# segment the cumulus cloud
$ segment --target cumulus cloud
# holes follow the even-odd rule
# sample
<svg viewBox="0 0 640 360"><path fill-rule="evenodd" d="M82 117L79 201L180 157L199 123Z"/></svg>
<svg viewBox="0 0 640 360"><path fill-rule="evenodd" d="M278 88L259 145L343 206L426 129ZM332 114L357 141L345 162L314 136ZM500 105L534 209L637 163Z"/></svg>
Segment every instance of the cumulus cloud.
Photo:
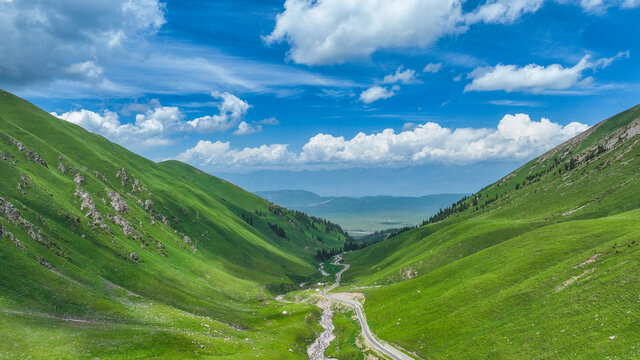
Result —
<svg viewBox="0 0 640 360"><path fill-rule="evenodd" d="M215 166L220 165L226 167L230 167L250 166L260 164L261 166L270 165L274 166L281 165L290 164L295 157L295 155L288 151L288 145L279 144L267 145L263 145L259 147L239 149L232 149L229 142L213 142L206 140L200 140L195 147L187 150L176 157L177 160L208 166Z"/></svg>
<svg viewBox="0 0 640 360"><path fill-rule="evenodd" d="M545 3L552 1L577 5L588 11L598 8L604 9L615 6L628 8L640 6L640 0L486 0L465 12L463 8L464 0L390 0L386 1L372 0L354 0L350 1L338 0L285 0L283 13L278 14L275 27L271 33L264 38L267 43L286 42L291 46L287 56L297 63L311 65L320 65L340 63L369 56L380 49L395 50L411 47L429 47L442 37L463 33L475 24L510 24L516 22L525 15L537 12Z"/></svg>
<svg viewBox="0 0 640 360"><path fill-rule="evenodd" d="M407 123L401 132L397 133L392 129L386 129L381 132L369 134L359 133L350 140L344 137L321 133L309 139L299 152L291 152L285 144L263 145L255 148L233 149L229 143L201 141L193 148L182 153L176 158L202 166L213 165L219 168L244 170L289 167L293 165L300 169L320 168L329 169L343 167L368 167L379 166L394 167L425 164L426 163L465 164L488 160L511 159L525 159L542 153L562 142L586 130L589 126L577 122L573 122L564 126L544 118L539 121L534 121L526 114L504 115L496 128L469 128L451 129L432 122L421 124Z"/></svg>
<svg viewBox="0 0 640 360"><path fill-rule="evenodd" d="M381 83L384 84L394 84L398 83L407 84L413 84L419 82L416 76L416 71L409 69L403 70L402 65L396 70L395 74L386 75L383 79Z"/></svg>
<svg viewBox="0 0 640 360"><path fill-rule="evenodd" d="M437 73L441 70L442 66L442 63L429 63L423 68L423 72L426 73Z"/></svg>
<svg viewBox="0 0 640 360"><path fill-rule="evenodd" d="M389 88L379 85L375 85L363 91L360 95L359 100L365 104L369 104L382 99L387 99L394 96L400 89L399 85L394 85ZM417 78L415 70L409 69L404 70L403 66L397 68L396 73L387 75L381 80L377 80L376 82L382 85L400 84L416 84L421 82Z"/></svg>
<svg viewBox="0 0 640 360"><path fill-rule="evenodd" d="M372 86L360 94L360 101L366 104L369 104L382 99L387 99L395 95L395 91L399 90L399 86L395 86L390 89L384 87L378 86Z"/></svg>
<svg viewBox="0 0 640 360"><path fill-rule="evenodd" d="M185 129L205 133L210 133L226 131L234 127L239 124L248 111L250 107L248 103L232 94L226 92L222 93L218 92L212 92L211 96L215 98L222 99L222 103L218 106L220 113L215 115L197 118L186 123Z"/></svg>
<svg viewBox="0 0 640 360"><path fill-rule="evenodd" d="M176 107L164 107L160 106L149 110L143 114L136 115L134 123L122 123L117 113L105 110L102 114L83 109L78 111L73 111L61 114L53 113L51 114L57 117L83 127L89 131L102 135L111 140L123 145L134 146L156 146L169 144L173 141L166 137L173 132L179 130L184 116L180 110Z"/></svg>
<svg viewBox="0 0 640 360"><path fill-rule="evenodd" d="M262 125L254 125L250 124L245 121L242 121L238 126L236 131L233 133L236 135L246 135L260 132L263 130Z"/></svg>
<svg viewBox="0 0 640 360"><path fill-rule="evenodd" d="M457 0L410 1L400 0L379 1L375 0L348 1L338 0L286 0L283 12L278 15L276 25L272 33L265 38L268 43L287 41L291 47L289 55L292 60L298 63L313 65L345 62L352 59L366 57L370 55L379 48L400 48L410 46L430 46L442 36L462 31L463 21L461 1Z"/></svg>
<svg viewBox="0 0 640 360"><path fill-rule="evenodd" d="M155 33L165 22L164 5L157 0L121 0L105 1L101 0L69 1L31 0L33 1L0 1L0 33L4 34L0 46L0 77L4 84L17 86L49 81L55 78L66 78L75 79L84 78L95 81L102 76L102 62L107 63L126 54L131 50L127 45L140 44L147 35Z"/></svg>
<svg viewBox="0 0 640 360"><path fill-rule="evenodd" d="M117 113L107 110L99 113L84 109L60 114L53 112L52 115L83 127L87 130L104 136L109 139L122 145L135 147L146 146L156 146L170 144L176 134L196 131L202 133L210 133L227 131L237 126L235 135L245 135L263 131L263 125L276 125L280 122L274 117L251 123L243 120L250 106L247 102L229 93L212 92L211 96L224 100L218 105L219 113L215 115L202 117L189 121L185 121L186 115L177 107L162 106L157 100L153 100L148 104L130 104L123 109L123 113L130 113L130 111L147 109L144 113L136 114L134 123L123 123Z"/></svg>
<svg viewBox="0 0 640 360"><path fill-rule="evenodd" d="M615 60L629 55L628 50L610 58L603 58L592 62L589 55L585 56L575 65L571 67L565 67L559 64L553 64L546 66L531 64L521 67L514 65L507 65L499 64L494 67L480 67L473 70L468 76L473 81L465 87L464 91L491 91L502 90L507 92L524 91L537 93L552 90L564 90L589 84L593 79L589 76L584 76L587 69L594 70L608 66Z"/></svg>

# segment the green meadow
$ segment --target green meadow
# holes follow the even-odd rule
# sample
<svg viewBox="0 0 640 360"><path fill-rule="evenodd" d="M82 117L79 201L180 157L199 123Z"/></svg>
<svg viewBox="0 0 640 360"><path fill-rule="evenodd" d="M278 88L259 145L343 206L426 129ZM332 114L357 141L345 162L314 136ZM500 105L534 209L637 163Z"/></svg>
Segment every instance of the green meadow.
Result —
<svg viewBox="0 0 640 360"><path fill-rule="evenodd" d="M7 92L0 92L0 334L0 358L69 359L164 359L187 358L243 359L303 359L320 330L315 282L330 282L341 267L325 262L326 278L318 272L317 250L341 247L349 237L340 226L272 203L179 161L152 162L70 123L58 119ZM640 136L640 106L604 121L427 220L423 224L343 257L350 265L337 292L361 292L367 297L364 306L370 327L377 336L399 346L420 359L624 359L640 357ZM337 307L334 319L336 337L326 355L341 359L365 359L370 353L362 347L359 325L350 311ZM287 294L283 303L274 299L277 294Z"/></svg>
<svg viewBox="0 0 640 360"><path fill-rule="evenodd" d="M176 161L153 163L77 126L58 119L7 92L0 92L0 324L0 358L192 358L306 358L306 348L319 330L319 309L312 305L277 303L273 296L297 288L300 282L319 277L313 257L318 249L338 247L348 238L341 228L329 222L276 206L227 182Z"/></svg>
<svg viewBox="0 0 640 360"><path fill-rule="evenodd" d="M359 251L348 254L345 258L352 266L343 279L351 288L366 295L365 308L371 329L381 338L400 345L422 359L541 359L545 358L620 359L637 358L640 354L640 198L640 148L637 144L640 127L640 107L636 107L596 125L592 129L543 155L450 209L445 220L431 222Z"/></svg>

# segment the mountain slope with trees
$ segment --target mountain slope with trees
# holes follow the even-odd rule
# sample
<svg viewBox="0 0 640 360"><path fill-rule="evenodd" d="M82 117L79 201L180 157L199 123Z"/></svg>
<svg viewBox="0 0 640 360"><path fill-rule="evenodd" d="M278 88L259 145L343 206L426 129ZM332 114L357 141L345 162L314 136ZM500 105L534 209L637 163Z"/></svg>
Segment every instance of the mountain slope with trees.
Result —
<svg viewBox="0 0 640 360"><path fill-rule="evenodd" d="M381 196L355 197L324 197L311 192L298 190L282 190L280 191L261 191L256 194L277 204L313 215L328 219L341 225L346 229L353 231L354 236L361 232L371 232L394 228L399 228L418 225L425 217L433 216L439 209L454 203L466 194L440 194L415 197Z"/></svg>

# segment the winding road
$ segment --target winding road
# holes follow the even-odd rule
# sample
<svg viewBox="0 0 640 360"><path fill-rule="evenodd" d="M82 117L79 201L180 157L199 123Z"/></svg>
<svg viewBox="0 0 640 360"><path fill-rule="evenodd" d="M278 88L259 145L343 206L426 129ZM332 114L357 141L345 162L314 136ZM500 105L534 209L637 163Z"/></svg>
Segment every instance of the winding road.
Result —
<svg viewBox="0 0 640 360"><path fill-rule="evenodd" d="M351 307L354 308L364 335L366 339L376 350L394 360L414 360L414 359L387 343L382 342L376 339L369 327L364 312L363 306L355 300L347 299L327 293L339 286L342 274L349 269L350 265L348 264L342 264L338 263L342 260L341 255L337 255L332 263L334 265L341 265L345 267L342 270L336 274L336 282L321 292L321 296L331 300L336 301Z"/></svg>

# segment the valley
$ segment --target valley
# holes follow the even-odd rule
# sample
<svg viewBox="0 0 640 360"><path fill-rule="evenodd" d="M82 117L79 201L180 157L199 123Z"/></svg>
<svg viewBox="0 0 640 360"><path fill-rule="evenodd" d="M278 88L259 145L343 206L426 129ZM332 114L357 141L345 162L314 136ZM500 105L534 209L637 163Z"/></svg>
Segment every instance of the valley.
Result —
<svg viewBox="0 0 640 360"><path fill-rule="evenodd" d="M96 0L0 0L0 360L640 360L640 4L640 0L282 0L260 1Z"/></svg>
<svg viewBox="0 0 640 360"><path fill-rule="evenodd" d="M320 196L309 191L293 190L283 190L279 191L260 191L255 194L284 207L297 210L315 216L328 219L333 222L338 224L354 237L369 235L376 231L380 231L392 228L401 228L414 226L433 215L439 210L450 205L468 194L441 194L413 197L380 196L358 197L342 197Z"/></svg>
<svg viewBox="0 0 640 360"><path fill-rule="evenodd" d="M178 161L151 162L70 123L64 122L4 91L0 95L0 169L3 180L0 186L0 314L3 357L64 358L234 358L321 359L334 353L339 359L387 356L392 359L423 358L527 358L534 352L543 357L634 357L639 351L637 328L640 312L639 214L640 106L607 119L478 192L442 207L418 227L386 233L380 242L344 253L321 265L315 257L319 250L339 249L352 239L342 227L324 219L282 207Z"/></svg>

